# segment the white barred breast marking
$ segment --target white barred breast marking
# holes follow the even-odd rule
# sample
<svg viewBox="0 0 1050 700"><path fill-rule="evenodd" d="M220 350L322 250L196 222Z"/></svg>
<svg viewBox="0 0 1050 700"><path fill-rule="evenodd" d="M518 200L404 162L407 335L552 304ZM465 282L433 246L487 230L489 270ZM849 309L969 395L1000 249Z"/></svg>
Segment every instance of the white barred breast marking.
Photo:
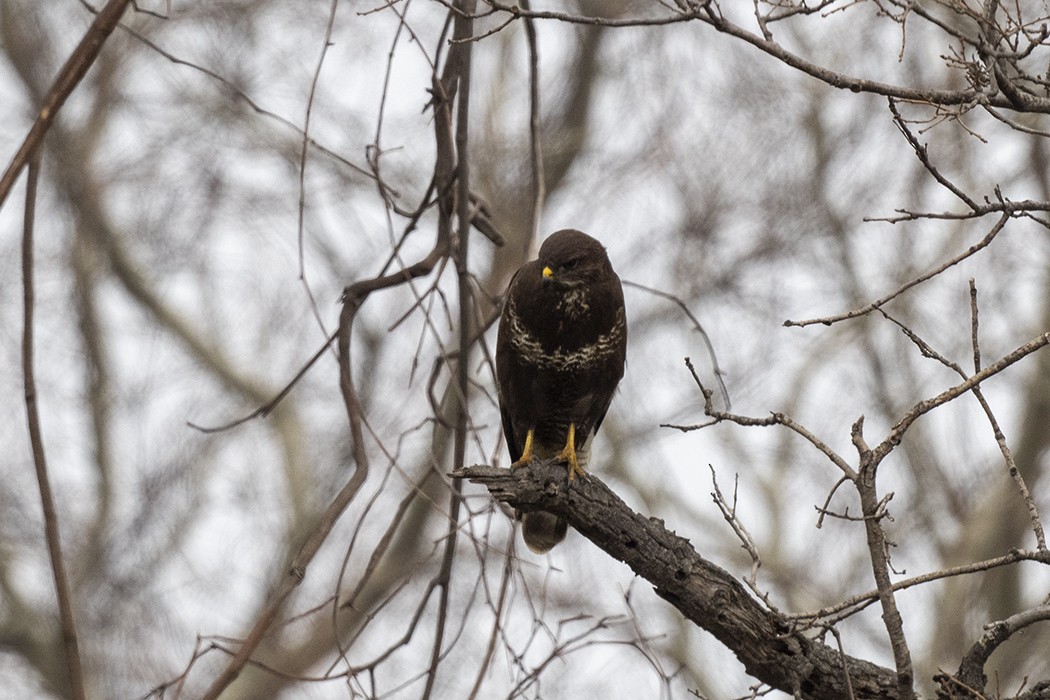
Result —
<svg viewBox="0 0 1050 700"><path fill-rule="evenodd" d="M574 319L578 318L583 314L589 311L590 307L585 292L581 289L572 289L563 295L561 299L557 302L556 308L566 313L570 318Z"/></svg>
<svg viewBox="0 0 1050 700"><path fill-rule="evenodd" d="M583 368L601 361L615 353L624 333L624 318L622 313L618 314L615 324L607 333L601 335L592 343L571 351L558 349L551 353L544 352L542 345L524 324L511 303L508 308L510 325L510 341L524 362L539 368L566 371Z"/></svg>

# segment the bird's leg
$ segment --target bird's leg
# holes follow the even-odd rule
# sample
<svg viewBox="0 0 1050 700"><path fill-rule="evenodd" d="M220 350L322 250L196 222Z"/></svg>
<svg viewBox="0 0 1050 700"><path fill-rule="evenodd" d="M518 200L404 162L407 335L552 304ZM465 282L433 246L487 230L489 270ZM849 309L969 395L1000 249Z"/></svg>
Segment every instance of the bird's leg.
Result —
<svg viewBox="0 0 1050 700"><path fill-rule="evenodd" d="M534 430L530 428L527 432L524 448L521 457L513 463L511 465L511 469L526 466L533 460L533 448Z"/></svg>
<svg viewBox="0 0 1050 700"><path fill-rule="evenodd" d="M566 442L565 446L558 456L558 459L567 461L569 467L568 478L570 482L578 475L582 478L586 476L585 471L580 467L575 448L575 423L570 423Z"/></svg>

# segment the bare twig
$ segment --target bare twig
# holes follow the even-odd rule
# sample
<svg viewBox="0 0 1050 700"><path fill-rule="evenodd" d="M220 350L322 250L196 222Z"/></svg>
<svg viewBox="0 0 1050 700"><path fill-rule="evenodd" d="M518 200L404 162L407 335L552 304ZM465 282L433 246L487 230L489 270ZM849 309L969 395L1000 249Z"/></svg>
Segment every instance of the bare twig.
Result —
<svg viewBox="0 0 1050 700"><path fill-rule="evenodd" d="M498 597L494 612L493 624L488 643L477 677L467 700L473 700L477 697L491 661L502 626L502 617L513 571L514 553L513 533L509 544L510 548L504 556L504 563Z"/></svg>
<svg viewBox="0 0 1050 700"><path fill-rule="evenodd" d="M994 118L1015 130L1024 133L1045 138L1050 138L1050 131L1045 131L1027 126L1015 120L1009 118L997 110L989 106L985 106L985 111Z"/></svg>
<svg viewBox="0 0 1050 700"><path fill-rule="evenodd" d="M1016 484L1028 511L1039 550L1046 550L1046 541L1038 510L1022 475L1017 467L1011 450L992 410L979 385L975 385L970 389L987 417L1009 473ZM940 354L908 327L881 309L881 314L899 327L902 331L920 350L923 356L936 360L954 371L965 380L968 376L961 366ZM981 371L981 355L978 336L978 312L976 287L972 277L969 281L971 308L971 341L975 371Z"/></svg>
<svg viewBox="0 0 1050 700"><path fill-rule="evenodd" d="M863 307L836 315L799 321L785 320L783 325L789 327L794 326L799 327L816 324L830 325L837 322L866 315L871 312L880 308L887 303L911 288L932 278L975 254L989 245L1003 228L1010 217L1010 213L1003 213L988 233L979 241L960 254L952 258L935 268L907 282L889 294Z"/></svg>
<svg viewBox="0 0 1050 700"><path fill-rule="evenodd" d="M533 18L528 16L523 19L529 54L529 107L530 111L529 124L531 182L532 198L528 231L532 241L538 237L545 196L545 178L542 145L540 91L539 87L539 56L537 36ZM528 12L531 8L528 0L521 0L521 7Z"/></svg>
<svg viewBox="0 0 1050 700"><path fill-rule="evenodd" d="M1050 552L1021 550L1013 550L1008 554L991 559L938 570L895 582L892 587L895 592L934 581L996 569L1023 561L1035 561L1050 565ZM800 621L814 621L824 620L834 623L857 612L878 600L878 590L873 590L850 597L836 604L816 611L786 614L787 618Z"/></svg>
<svg viewBox="0 0 1050 700"><path fill-rule="evenodd" d="M304 247L305 231L306 187L306 173L308 161L310 142L309 132L314 103L321 72L331 41L339 0L332 0L330 7L323 44L310 85L304 117L300 154L298 182L297 239L298 247L299 279L303 286L318 325L326 335L328 334L307 276Z"/></svg>
<svg viewBox="0 0 1050 700"><path fill-rule="evenodd" d="M732 504L727 502L718 484L716 473L713 466L709 465L712 477L713 491L712 498L725 519L730 525L744 549L752 560L751 572L749 577L744 580L748 588L772 610L777 610L769 599L768 594L760 589L757 584L757 575L762 563L756 543L750 533L740 520L736 512L737 504L737 489L739 478L735 475Z"/></svg>
<svg viewBox="0 0 1050 700"><path fill-rule="evenodd" d="M463 42L452 47L443 80L449 93L452 81L456 82L457 104L455 141L456 161L456 200L457 234L454 247L454 259L458 276L459 316L459 356L456 367L456 405L453 450L454 471L464 467L468 423L469 359L473 319L472 315L473 301L468 261L468 249L471 215L468 145L472 42ZM461 478L453 478L450 495L448 528L441 565L434 584L441 588L431 657L422 698L426 700L431 696L442 656L442 647L446 627L452 568L457 541L459 514L462 503ZM452 38L463 39L472 35L475 0L458 0L457 5L463 13L456 16Z"/></svg>
<svg viewBox="0 0 1050 700"><path fill-rule="evenodd" d="M864 222L898 223L904 221L913 221L922 219L952 221L973 220L990 214L1004 214L1012 216L1030 218L1046 228L1050 228L1050 224L1035 215L1035 212L1045 212L1050 211L1050 202L1031 200L1008 200L1002 197L1001 192L996 188L995 192L996 202L985 197L985 203L979 205L977 211L947 212L922 212L905 209L894 209L900 215L891 217L864 217Z"/></svg>
<svg viewBox="0 0 1050 700"><path fill-rule="evenodd" d="M355 173L373 180L375 176L367 169L356 164L309 136L294 122L264 107L240 87L232 80L209 68L177 56L130 27L122 24L120 28L130 36L174 65L186 67L198 72L213 80L235 97L243 102L255 113L268 118L282 125L308 141L310 146L331 160L340 164Z"/></svg>
<svg viewBox="0 0 1050 700"><path fill-rule="evenodd" d="M34 315L35 299L34 276L34 228L36 197L40 166L39 149L29 153L22 245L23 300L24 304L22 356L24 391L28 428L43 514L46 539L57 598L70 689L74 698L84 700L85 696L84 681L78 645L78 638L70 586L62 553L57 512L49 477L37 402L34 365Z"/></svg>
<svg viewBox="0 0 1050 700"><path fill-rule="evenodd" d="M957 197L973 211L979 210L979 205L964 192L939 172L930 160L927 147L919 142L917 138L909 129L906 122L897 109L895 100L891 97L888 102L894 122L911 146L920 162L935 180Z"/></svg>
<svg viewBox="0 0 1050 700"><path fill-rule="evenodd" d="M819 530L822 526L825 515L831 514L829 510L831 500L839 487L847 481L849 481L849 477L845 475L838 479L829 492L822 507L816 507L819 515L816 526Z"/></svg>
<svg viewBox="0 0 1050 700"><path fill-rule="evenodd" d="M622 280L622 285L636 288L672 302L681 310L690 321L694 329L703 339L711 364L711 368L719 386L719 391L724 401L727 410L732 406L728 391L724 381L724 375L719 365L717 355L710 337L697 318L682 298L673 294L628 280Z"/></svg>
<svg viewBox="0 0 1050 700"><path fill-rule="evenodd" d="M805 439L825 455L852 481L857 480L857 472L852 466L808 429L801 425L785 414L778 412L772 412L768 418L756 418L734 414L728 412L715 409L712 400L713 392L704 387L693 366L691 360L687 357L685 362L692 376L705 398L705 414L713 418L715 422L728 421L744 426L762 426L781 425L793 431ZM688 431L690 427L681 427L682 431Z"/></svg>
<svg viewBox="0 0 1050 700"><path fill-rule="evenodd" d="M393 226L392 211L398 211L396 201L397 194L381 175L382 159L384 152L381 142L396 48L401 38L402 31L411 31L405 19L411 0L408 0L400 11L393 2L387 5L399 20L388 50L376 119L376 126L373 140L366 150L366 155L378 193L383 202L388 226L393 236ZM436 184L432 179L422 200L414 215L405 226L401 236L379 274L383 274L395 260L399 260L400 247L415 228L418 218L427 207L427 202ZM422 48L421 42L413 35L416 44L427 61L433 69L433 64L430 58Z"/></svg>
<svg viewBox="0 0 1050 700"><path fill-rule="evenodd" d="M827 628L835 638L837 647L842 663L842 668L845 682L848 693L849 700L856 700L856 696L853 689L847 662L847 657L844 650L840 634L834 627Z"/></svg>
<svg viewBox="0 0 1050 700"><path fill-rule="evenodd" d="M492 0L485 0L486 4L499 11L509 13L518 18L550 19L573 24L579 24L606 27L622 27L659 26L684 22L698 17L704 12L702 8L672 15L656 17L614 17L574 15L560 11L527 10L519 5L510 5ZM449 5L448 0L439 0L444 4Z"/></svg>
<svg viewBox="0 0 1050 700"><path fill-rule="evenodd" d="M95 61L106 40L117 25L130 0L109 0L92 23L76 48L59 71L46 96L34 122L23 142L0 179L0 207L2 207L19 174L36 151L66 100Z"/></svg>
<svg viewBox="0 0 1050 700"><path fill-rule="evenodd" d="M957 677L951 674L941 673L933 678L941 685L941 690L947 693L947 697L953 700L957 698L965 698L968 700L992 700L978 689L964 682ZM959 694L961 690L965 694Z"/></svg>
<svg viewBox="0 0 1050 700"><path fill-rule="evenodd" d="M1028 511L1037 543L1039 550L1047 550L1046 537L1042 526L1038 509L1025 481L1016 464L1001 428L979 386L974 386L972 390L978 400L988 419L1010 475L1016 484ZM971 340L973 351L974 371L978 373L981 369L981 356L978 335L978 315L977 292L975 281L971 278L969 282L971 305Z"/></svg>
<svg viewBox="0 0 1050 700"><path fill-rule="evenodd" d="M1047 332L1022 345L999 360L971 376L963 382L946 390L934 397L918 402L893 426L884 440L872 450L874 458L879 461L897 445L915 420L937 407L950 401L962 394L970 391L987 379L999 373L1020 360L1050 344L1050 332Z"/></svg>
<svg viewBox="0 0 1050 700"><path fill-rule="evenodd" d="M217 426L203 426L187 420L187 426L206 434L221 432L231 429L256 418L266 418L309 371L332 344L336 340L337 331L330 334L311 358L304 364L293 378L269 401L245 416Z"/></svg>

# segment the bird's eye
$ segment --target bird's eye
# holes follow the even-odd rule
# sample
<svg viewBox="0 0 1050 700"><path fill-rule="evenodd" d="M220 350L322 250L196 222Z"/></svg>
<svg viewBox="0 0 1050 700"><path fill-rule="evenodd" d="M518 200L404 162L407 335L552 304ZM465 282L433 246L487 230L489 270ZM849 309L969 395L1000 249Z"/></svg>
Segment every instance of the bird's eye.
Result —
<svg viewBox="0 0 1050 700"><path fill-rule="evenodd" d="M569 260L563 264L563 269L567 270L571 270L576 268L580 262L578 258L574 258Z"/></svg>

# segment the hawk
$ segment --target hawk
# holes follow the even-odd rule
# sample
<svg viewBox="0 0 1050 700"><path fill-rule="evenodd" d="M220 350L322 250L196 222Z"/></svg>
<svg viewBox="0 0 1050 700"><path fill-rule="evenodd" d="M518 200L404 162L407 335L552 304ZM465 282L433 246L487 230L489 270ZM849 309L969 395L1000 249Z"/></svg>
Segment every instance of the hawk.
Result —
<svg viewBox="0 0 1050 700"><path fill-rule="evenodd" d="M592 438L600 427L625 368L627 334L624 301L621 284L601 243L583 232L568 229L555 232L543 242L537 259L526 263L515 273L509 285L499 325L496 355L496 372L503 429L514 469L528 464L531 460L555 458L567 462L569 481L586 474ZM532 551L543 554L565 538L568 523L552 514L538 511L522 514L524 541Z"/></svg>

